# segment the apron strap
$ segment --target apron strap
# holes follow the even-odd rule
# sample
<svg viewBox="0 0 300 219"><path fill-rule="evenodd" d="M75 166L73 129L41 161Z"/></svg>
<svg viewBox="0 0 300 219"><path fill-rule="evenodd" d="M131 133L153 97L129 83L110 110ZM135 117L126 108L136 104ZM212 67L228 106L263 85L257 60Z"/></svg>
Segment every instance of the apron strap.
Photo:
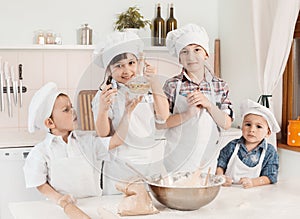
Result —
<svg viewBox="0 0 300 219"><path fill-rule="evenodd" d="M266 149L263 148L263 150L260 158L259 165L261 165L262 164L265 157L266 152L268 147L267 140L265 140Z"/></svg>
<svg viewBox="0 0 300 219"><path fill-rule="evenodd" d="M216 106L216 99L215 95L214 86L212 82L213 76L213 70L209 63L206 60L204 64L205 68L205 78L207 82L208 82L211 89L210 101L212 101Z"/></svg>
<svg viewBox="0 0 300 219"><path fill-rule="evenodd" d="M100 187L103 191L103 175L104 163L105 165L104 159L101 164L101 168L100 181Z"/></svg>
<svg viewBox="0 0 300 219"><path fill-rule="evenodd" d="M175 101L178 96L180 91L180 90L182 82L183 81L179 80L176 87L175 96Z"/></svg>

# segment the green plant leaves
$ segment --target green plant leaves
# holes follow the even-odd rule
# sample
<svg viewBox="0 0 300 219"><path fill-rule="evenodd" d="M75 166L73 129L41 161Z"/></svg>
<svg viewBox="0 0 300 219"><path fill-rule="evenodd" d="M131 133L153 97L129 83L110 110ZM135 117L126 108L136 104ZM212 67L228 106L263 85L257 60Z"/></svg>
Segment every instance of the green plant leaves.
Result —
<svg viewBox="0 0 300 219"><path fill-rule="evenodd" d="M122 13L117 16L117 20L115 23L114 29L117 30L121 31L127 28L145 28L148 24L151 28L151 21L143 18L145 17L141 15L140 10L137 6L132 6L134 7L129 7L128 10Z"/></svg>

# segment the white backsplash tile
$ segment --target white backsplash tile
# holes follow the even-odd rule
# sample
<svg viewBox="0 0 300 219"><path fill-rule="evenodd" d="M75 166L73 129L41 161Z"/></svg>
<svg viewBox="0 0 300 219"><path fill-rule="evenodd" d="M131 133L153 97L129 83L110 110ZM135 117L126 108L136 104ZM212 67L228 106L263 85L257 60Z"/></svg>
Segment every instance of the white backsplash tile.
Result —
<svg viewBox="0 0 300 219"><path fill-rule="evenodd" d="M23 71L23 84L29 89L39 89L43 84L44 73L43 68L44 62L43 57L44 59L43 52L41 51L25 50L27 51L23 51L19 52L18 65L22 63Z"/></svg>
<svg viewBox="0 0 300 219"><path fill-rule="evenodd" d="M22 94L23 96L23 103L22 107L19 107L19 128L26 128L27 130L28 118L28 108L31 100L34 94L37 90L37 89L32 90L30 89L26 91L28 92Z"/></svg>
<svg viewBox="0 0 300 219"><path fill-rule="evenodd" d="M85 73L91 71L91 67L92 61L90 52L76 51L78 52L72 52L68 53L67 58L67 88L69 89L73 89L77 88L82 77Z"/></svg>
<svg viewBox="0 0 300 219"><path fill-rule="evenodd" d="M103 82L105 74L105 69L102 68L98 65L94 63L92 66L91 70L90 83L90 88L86 87L85 89L97 89L95 90L99 89L100 84Z"/></svg>
<svg viewBox="0 0 300 219"><path fill-rule="evenodd" d="M48 52L44 52L44 83L51 82L49 81L55 82L60 89L65 88L67 88L67 52L61 51L46 51Z"/></svg>
<svg viewBox="0 0 300 219"><path fill-rule="evenodd" d="M2 58L2 62L7 61L10 67L11 65L16 66L18 63L18 51L12 50L0 50L0 55Z"/></svg>
<svg viewBox="0 0 300 219"><path fill-rule="evenodd" d="M8 110L6 98L6 93L4 98L5 102L5 110L2 112L0 112L0 128L11 128L18 127L18 120L19 116L18 113L18 109L13 106L12 107L12 115L14 116L10 117L8 115Z"/></svg>

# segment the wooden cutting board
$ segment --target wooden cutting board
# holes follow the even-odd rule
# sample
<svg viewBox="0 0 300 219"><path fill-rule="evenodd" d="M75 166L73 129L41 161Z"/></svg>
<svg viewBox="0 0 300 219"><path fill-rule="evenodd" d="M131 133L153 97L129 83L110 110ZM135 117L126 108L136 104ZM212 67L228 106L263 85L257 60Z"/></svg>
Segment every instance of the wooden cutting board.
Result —
<svg viewBox="0 0 300 219"><path fill-rule="evenodd" d="M81 130L95 130L95 126L93 116L92 107L91 103L94 97L97 92L97 90L81 90L79 93L79 108L80 114Z"/></svg>

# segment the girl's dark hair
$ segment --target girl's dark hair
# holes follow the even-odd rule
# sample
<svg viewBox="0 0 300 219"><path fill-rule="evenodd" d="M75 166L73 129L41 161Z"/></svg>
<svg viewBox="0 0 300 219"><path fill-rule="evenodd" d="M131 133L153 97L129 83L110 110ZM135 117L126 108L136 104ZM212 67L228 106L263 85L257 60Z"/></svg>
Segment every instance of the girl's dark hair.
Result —
<svg viewBox="0 0 300 219"><path fill-rule="evenodd" d="M128 57L128 53L124 53L117 55L112 59L108 65L106 70L104 76L103 80L99 86L100 91L102 86L105 82L107 77L108 78L112 76L110 75L108 75L108 69L110 65L113 65L118 62L124 59L127 59ZM136 57L134 54L133 55Z"/></svg>
<svg viewBox="0 0 300 219"><path fill-rule="evenodd" d="M127 59L128 57L128 53L124 53L120 54L114 57L110 62L108 66L112 65L124 59Z"/></svg>

